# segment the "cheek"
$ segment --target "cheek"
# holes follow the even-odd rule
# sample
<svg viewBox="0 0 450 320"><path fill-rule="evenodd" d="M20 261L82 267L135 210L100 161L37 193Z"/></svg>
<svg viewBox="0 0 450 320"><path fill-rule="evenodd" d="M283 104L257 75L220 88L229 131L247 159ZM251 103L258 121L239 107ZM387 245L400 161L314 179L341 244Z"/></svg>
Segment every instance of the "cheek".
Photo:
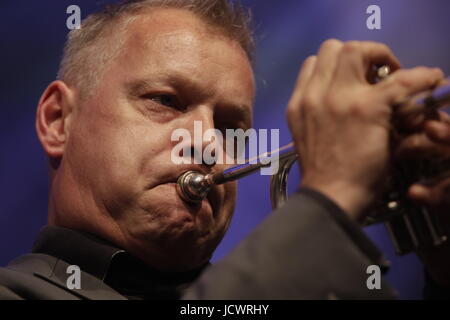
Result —
<svg viewBox="0 0 450 320"><path fill-rule="evenodd" d="M233 182L226 183L224 186L224 193L225 191L224 197L224 201L228 203L232 202L234 203L236 199L237 189L237 182L235 181L231 181Z"/></svg>
<svg viewBox="0 0 450 320"><path fill-rule="evenodd" d="M221 211L219 217L223 217L223 224L224 222L228 228L228 226L231 220L235 207L236 201L237 187L237 183L235 180L234 182L226 183L224 187L224 193L225 191L223 203L221 207Z"/></svg>
<svg viewBox="0 0 450 320"><path fill-rule="evenodd" d="M101 110L79 118L73 127L67 150L71 165L85 186L91 189L96 196L100 196L103 200L116 202L127 201L149 183L148 179L152 176L150 164L154 155L161 154L164 148L163 130L154 130L148 123L125 112L121 114L107 113Z"/></svg>

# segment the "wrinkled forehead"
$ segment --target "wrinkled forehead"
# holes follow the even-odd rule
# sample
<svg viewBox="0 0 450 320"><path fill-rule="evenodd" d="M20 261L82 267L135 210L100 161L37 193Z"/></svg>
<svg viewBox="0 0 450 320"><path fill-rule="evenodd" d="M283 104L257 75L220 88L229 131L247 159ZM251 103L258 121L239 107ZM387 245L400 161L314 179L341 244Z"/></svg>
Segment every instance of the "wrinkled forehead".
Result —
<svg viewBox="0 0 450 320"><path fill-rule="evenodd" d="M186 10L176 9L159 9L138 16L129 24L126 32L121 56L117 60L117 69L122 71L128 77L147 77L152 76L156 78L170 75L188 78L193 82L205 85L206 81L210 90L219 85L221 91L241 95L235 98L243 100L250 100L252 105L254 96L254 83L252 66L244 50L238 42L213 29L194 14Z"/></svg>
<svg viewBox="0 0 450 320"><path fill-rule="evenodd" d="M211 42L222 42L222 46L232 47L234 52L239 52L240 58L247 61L249 65L248 57L238 41L232 39L217 27L212 26L206 22L199 16L194 13L184 9L168 8L155 8L153 9L148 9L140 14L133 17L132 21L128 25L125 35L125 46L130 50L140 50L151 49L166 50L165 54L173 53L177 53L177 50L186 50L190 48L194 48L200 51L205 51ZM221 58L220 53L216 57ZM228 50L227 54L230 54L230 50Z"/></svg>
<svg viewBox="0 0 450 320"><path fill-rule="evenodd" d="M150 8L144 10L138 14L134 15L130 20L128 24L127 37L129 41L140 43L144 43L150 39L161 36L162 34L174 32L179 32L188 30L206 35L216 34L220 33L218 29L211 26L202 20L202 18L194 13L187 10L175 8Z"/></svg>

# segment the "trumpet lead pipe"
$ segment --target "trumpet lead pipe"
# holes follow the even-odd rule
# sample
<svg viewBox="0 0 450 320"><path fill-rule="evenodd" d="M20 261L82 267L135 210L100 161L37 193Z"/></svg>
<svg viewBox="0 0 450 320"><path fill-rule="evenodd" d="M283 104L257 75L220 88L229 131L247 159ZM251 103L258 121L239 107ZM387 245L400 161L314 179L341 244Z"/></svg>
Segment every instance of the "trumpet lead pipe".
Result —
<svg viewBox="0 0 450 320"><path fill-rule="evenodd" d="M242 164L237 165L226 169L222 171L214 172L207 175L206 179L210 181L210 183L215 184L220 184L239 179L253 173L259 169L265 167L269 166L272 161L276 161L281 160L287 157L297 157L295 147L293 142L292 142L284 146L275 150L261 154L255 157L248 159Z"/></svg>

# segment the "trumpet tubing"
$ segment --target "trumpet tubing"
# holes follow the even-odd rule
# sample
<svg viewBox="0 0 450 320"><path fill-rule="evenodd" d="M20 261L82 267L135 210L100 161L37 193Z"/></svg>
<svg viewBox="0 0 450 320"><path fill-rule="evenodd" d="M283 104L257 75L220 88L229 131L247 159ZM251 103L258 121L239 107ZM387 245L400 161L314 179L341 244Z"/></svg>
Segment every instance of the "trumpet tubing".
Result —
<svg viewBox="0 0 450 320"><path fill-rule="evenodd" d="M435 162L428 159L421 159L417 161L408 161L408 163L395 163L394 168L386 184L386 190L380 198L379 203L374 211L368 214L363 222L363 226L383 222L386 226L397 253L401 255L423 247L440 245L447 240L447 231L442 229L438 218L425 208L413 205L407 198L407 191L410 184L418 182L432 184L441 179L450 177L450 161ZM246 163L221 171L205 175L199 172L191 171L186 172L179 177L177 185L178 194L186 201L193 202L200 202L205 198L212 186L239 179L250 174L267 165L260 162L248 161ZM421 120L437 117L439 107L450 105L450 83L431 91L420 94L397 108L399 114L393 119L393 134L401 132L405 125L402 121L409 116L416 116ZM297 159L297 154L293 141L291 143L283 147L260 156L261 158L274 157L279 163L277 173L271 176L270 187L271 202L273 209L280 207L288 199L287 188L287 182L290 169ZM380 81L389 75L389 70L386 65L376 69L375 81Z"/></svg>

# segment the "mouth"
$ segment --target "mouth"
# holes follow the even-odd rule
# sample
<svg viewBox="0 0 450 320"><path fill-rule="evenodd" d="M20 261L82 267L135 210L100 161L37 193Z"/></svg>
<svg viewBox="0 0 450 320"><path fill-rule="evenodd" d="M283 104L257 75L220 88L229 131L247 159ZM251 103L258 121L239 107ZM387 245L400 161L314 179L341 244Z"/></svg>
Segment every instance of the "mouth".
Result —
<svg viewBox="0 0 450 320"><path fill-rule="evenodd" d="M173 184L177 191L177 196L182 200L185 205L193 209L197 209L201 207L205 201L211 208L213 216L216 216L219 208L220 202L221 197L220 194L219 186L213 185L209 191L208 192L205 198L197 202L188 201L183 197L179 194L178 182L171 182L171 184Z"/></svg>
<svg viewBox="0 0 450 320"><path fill-rule="evenodd" d="M218 207L216 200L213 199L212 194L212 190L208 195L208 196L199 202L193 203L194 202L185 201L179 194L177 190L177 182L169 182L158 185L162 187L170 188L170 191L167 191L167 200L171 199L176 205L184 208L192 217L207 216L214 218L218 215L217 211Z"/></svg>
<svg viewBox="0 0 450 320"><path fill-rule="evenodd" d="M224 187L217 185L213 185L207 194L205 198L198 202L193 202L187 201L176 191L177 196L188 209L192 212L197 211L201 208L204 203L211 208L212 214L214 217L217 216L220 205L221 204L222 194L221 189ZM188 168L181 171L177 171L176 177L172 174L168 179L162 179L158 185L167 185L172 185L176 189L178 184L178 178L183 174L188 171L196 171L205 175L209 173L202 169L204 168L199 168ZM157 186L157 185L152 185L146 189L150 189Z"/></svg>

